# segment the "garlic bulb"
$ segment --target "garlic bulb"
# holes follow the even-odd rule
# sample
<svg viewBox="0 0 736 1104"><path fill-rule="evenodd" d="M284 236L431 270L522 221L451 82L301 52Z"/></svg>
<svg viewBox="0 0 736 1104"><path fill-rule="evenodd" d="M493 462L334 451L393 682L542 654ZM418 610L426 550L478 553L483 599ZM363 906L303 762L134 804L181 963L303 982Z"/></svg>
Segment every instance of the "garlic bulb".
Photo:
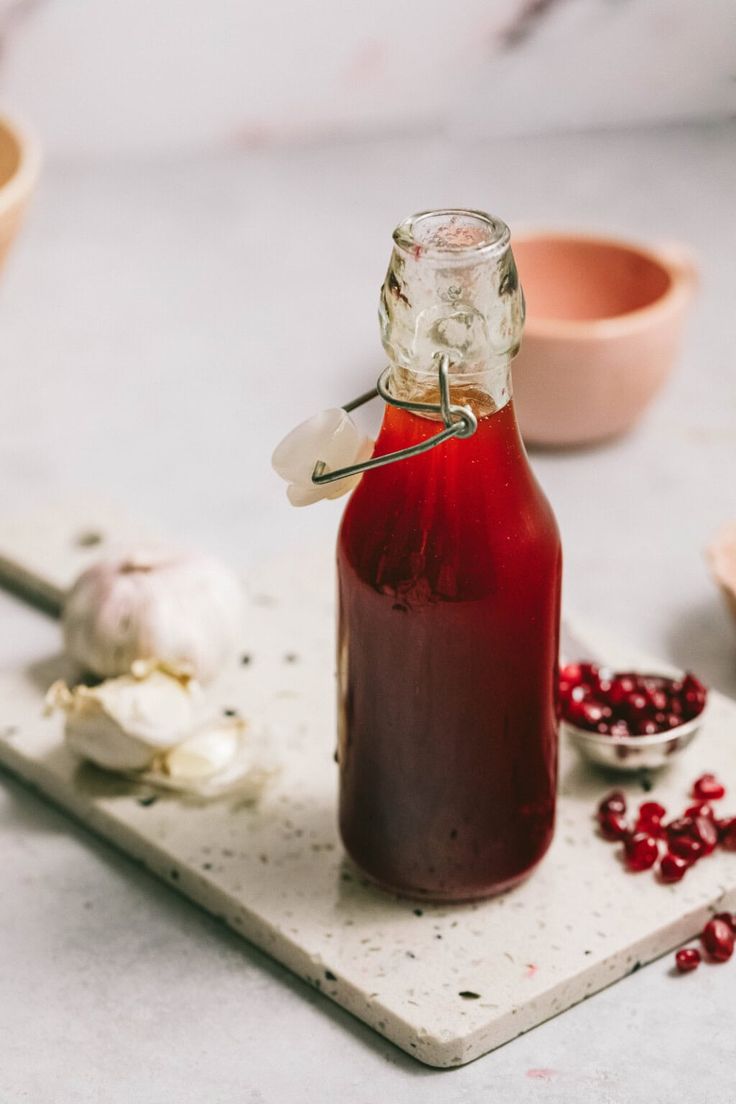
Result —
<svg viewBox="0 0 736 1104"><path fill-rule="evenodd" d="M272 456L272 465L277 474L288 483L287 496L293 506L306 506L325 498L332 499L340 497L355 487L361 478L360 474L321 485L314 484L311 477L316 463L321 459L330 471L366 460L371 456L374 442L360 431L346 411L338 407L323 411L297 426L279 443Z"/></svg>
<svg viewBox="0 0 736 1104"><path fill-rule="evenodd" d="M117 771L142 770L149 767L156 758L184 739L193 730L201 700L201 692L190 676L159 665L137 662L131 674L108 680L94 687L81 685L71 689L63 682L54 683L47 694L47 704L50 709L59 708L66 713L64 735L66 743L75 753L105 769Z"/></svg>
<svg viewBox="0 0 736 1104"><path fill-rule="evenodd" d="M84 668L103 678L128 673L137 659L156 660L189 671L201 682L211 681L232 656L238 644L243 614L243 595L239 580L228 568L216 560L202 555L159 547L141 549L93 565L78 578L66 599L62 621L66 652Z"/></svg>

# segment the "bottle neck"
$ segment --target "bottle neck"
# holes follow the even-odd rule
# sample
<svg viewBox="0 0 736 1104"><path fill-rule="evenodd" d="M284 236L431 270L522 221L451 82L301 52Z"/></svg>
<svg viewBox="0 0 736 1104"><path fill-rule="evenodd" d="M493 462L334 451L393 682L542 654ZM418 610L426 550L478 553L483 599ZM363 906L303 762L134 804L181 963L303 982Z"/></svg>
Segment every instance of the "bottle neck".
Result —
<svg viewBox="0 0 736 1104"><path fill-rule="evenodd" d="M466 210L440 210L412 216L397 228L387 274L382 288L379 312L383 344L391 366L392 391L399 400L438 402L437 356L442 353L449 361L452 402L469 405L479 417L501 410L510 400L510 363L520 344L524 315L524 302L509 241L509 230L501 221L483 213Z"/></svg>
<svg viewBox="0 0 736 1104"><path fill-rule="evenodd" d="M469 371L459 372L451 370L449 375L450 399L453 404L469 407L477 418L487 417L503 409L512 399L511 362L510 358ZM404 364L392 363L389 384L390 393L399 400L438 405L440 401L439 386L437 372L430 373L416 370ZM428 418L439 419L439 414L426 414Z"/></svg>

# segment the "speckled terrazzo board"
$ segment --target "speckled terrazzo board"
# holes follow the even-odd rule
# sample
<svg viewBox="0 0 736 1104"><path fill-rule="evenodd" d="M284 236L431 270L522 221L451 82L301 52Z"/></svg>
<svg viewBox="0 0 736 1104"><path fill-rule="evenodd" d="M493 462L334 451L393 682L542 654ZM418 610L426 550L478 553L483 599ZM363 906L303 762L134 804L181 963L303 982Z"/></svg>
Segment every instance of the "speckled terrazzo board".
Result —
<svg viewBox="0 0 736 1104"><path fill-rule="evenodd" d="M616 848L595 837L590 818L593 803L612 781L584 767L563 747L559 825L552 851L532 879L514 892L485 903L447 908L399 900L367 886L344 859L335 827L335 791L333 689L333 586L330 550L273 564L248 579L249 609L241 659L213 691L213 707L237 709L255 725L269 727L283 770L256 807L230 799L203 806L127 784L76 762L61 744L61 720L41 717L42 692L66 669L58 656L0 675L0 763L133 857L419 1060L438 1067L466 1063L547 1019L693 936L713 906L736 907L736 855L722 853L695 868L680 886L661 887L650 874L628 875L615 859ZM31 523L0 527L0 574L34 590L40 577L47 601L57 600L81 566L110 541L137 530L113 515L64 510ZM736 781L736 704L715 696L707 726L698 740L656 783L656 797L680 807L693 776L708 767ZM617 664L632 664L638 656L597 636L593 646ZM103 535L102 545L89 546L91 532ZM626 787L638 798L642 787L632 782Z"/></svg>

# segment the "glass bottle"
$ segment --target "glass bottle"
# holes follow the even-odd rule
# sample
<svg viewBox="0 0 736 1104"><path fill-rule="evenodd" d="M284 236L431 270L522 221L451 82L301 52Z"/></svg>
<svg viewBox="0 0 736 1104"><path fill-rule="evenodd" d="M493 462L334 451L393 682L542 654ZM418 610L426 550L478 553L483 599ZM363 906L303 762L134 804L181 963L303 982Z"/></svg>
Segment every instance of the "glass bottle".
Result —
<svg viewBox="0 0 736 1104"><path fill-rule="evenodd" d="M449 357L450 400L473 411L478 428L469 436L447 440L423 454L367 471L347 504L338 539L339 622L338 630L340 829L348 854L371 880L395 892L435 900L467 900L499 893L525 878L549 848L554 826L557 764L557 678L561 553L554 515L530 468L516 423L510 383L510 363L518 348L523 324L523 301L505 224L481 212L445 210L416 214L398 226L380 305L381 334L390 365L389 393L399 401L439 403L437 356ZM373 456L420 444L438 432L437 418L387 405Z"/></svg>

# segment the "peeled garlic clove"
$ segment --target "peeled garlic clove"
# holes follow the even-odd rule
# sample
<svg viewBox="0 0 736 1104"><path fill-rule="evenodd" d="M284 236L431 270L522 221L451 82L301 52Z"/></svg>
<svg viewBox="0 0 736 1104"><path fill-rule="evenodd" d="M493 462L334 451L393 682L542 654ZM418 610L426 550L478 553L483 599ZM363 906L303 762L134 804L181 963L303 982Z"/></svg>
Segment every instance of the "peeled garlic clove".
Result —
<svg viewBox="0 0 736 1104"><path fill-rule="evenodd" d="M330 471L369 459L373 450L373 441L361 432L346 411L340 408L332 408L315 415L292 430L279 444L273 454L272 463L274 469L289 485L287 493L290 502L296 506L308 505L325 498L332 499L340 497L357 485L361 474L319 485L312 482L312 474L316 463L322 460Z"/></svg>
<svg viewBox="0 0 736 1104"><path fill-rule="evenodd" d="M63 683L54 683L47 696L48 707L62 709L66 715L64 734L65 742L75 753L105 769L119 771L146 769L158 755L180 742L193 729L200 704L200 689L188 675L151 665L137 665L136 673L108 680L95 687L81 685L71 689Z"/></svg>
<svg viewBox="0 0 736 1104"><path fill-rule="evenodd" d="M237 718L233 718L207 724L166 753L163 770L175 781L190 782L195 780L208 778L230 766L240 750L241 737L245 729L245 723Z"/></svg>
<svg viewBox="0 0 736 1104"><path fill-rule="evenodd" d="M157 546L136 548L92 566L77 579L66 600L62 620L66 652L86 670L105 678L127 673L137 659L157 660L191 670L202 683L212 680L235 653L239 643L243 619L243 596L241 582L227 567L211 557Z"/></svg>

